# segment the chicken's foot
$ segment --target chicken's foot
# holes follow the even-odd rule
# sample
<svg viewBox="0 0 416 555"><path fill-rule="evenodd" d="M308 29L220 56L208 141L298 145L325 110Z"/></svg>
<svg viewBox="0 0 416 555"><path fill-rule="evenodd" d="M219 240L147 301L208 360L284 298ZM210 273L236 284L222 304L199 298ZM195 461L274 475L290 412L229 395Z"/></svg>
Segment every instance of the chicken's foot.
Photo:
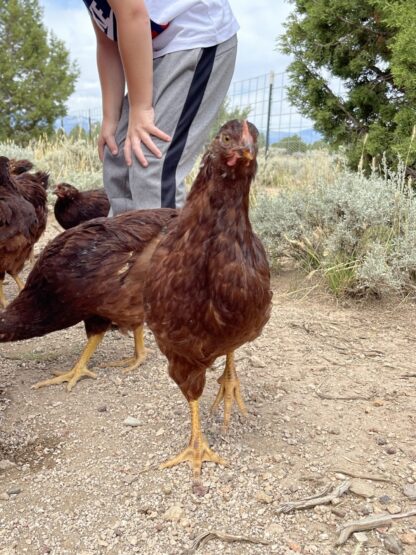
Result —
<svg viewBox="0 0 416 555"><path fill-rule="evenodd" d="M72 369L67 372L54 372L56 377L36 383L32 387L32 389L38 389L47 386L60 384L64 382L68 382L67 389L69 392L83 376L96 379L96 374L87 368L87 364L104 336L104 332L90 337L87 344L78 361Z"/></svg>
<svg viewBox="0 0 416 555"><path fill-rule="evenodd" d="M145 348L144 344L143 325L134 330L134 342L135 346L134 351L134 356L127 358L106 363L99 365L102 367L123 367L123 373L127 373L135 369L141 365L145 360L149 351Z"/></svg>
<svg viewBox="0 0 416 555"><path fill-rule="evenodd" d="M16 283L19 289L19 291L22 291L25 285L21 278L16 274L17 275L12 275L12 277Z"/></svg>
<svg viewBox="0 0 416 555"><path fill-rule="evenodd" d="M223 426L224 430L227 430L229 425L232 409L233 401L235 401L240 411L244 416L248 416L248 413L241 395L240 382L237 376L233 352L227 354L226 365L222 376L218 380L220 387L215 400L211 408L211 413L213 413L218 407L221 401L224 400L224 419Z"/></svg>
<svg viewBox="0 0 416 555"><path fill-rule="evenodd" d="M3 280L0 280L0 306L4 308L6 308L8 304L8 302L5 296L3 286Z"/></svg>
<svg viewBox="0 0 416 555"><path fill-rule="evenodd" d="M213 451L209 446L201 430L199 412L199 400L189 401L191 416L191 424L192 428L189 446L185 449L177 456L162 464L160 468L170 468L183 462L189 462L193 472L193 477L195 481L199 480L203 461L214 462L218 464L226 465L228 463Z"/></svg>

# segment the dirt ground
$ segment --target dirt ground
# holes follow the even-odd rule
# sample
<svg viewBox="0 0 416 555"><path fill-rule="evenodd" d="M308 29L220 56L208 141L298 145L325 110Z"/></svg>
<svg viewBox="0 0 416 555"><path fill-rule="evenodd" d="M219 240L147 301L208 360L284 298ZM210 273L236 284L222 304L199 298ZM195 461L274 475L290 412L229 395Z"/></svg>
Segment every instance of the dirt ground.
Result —
<svg viewBox="0 0 416 555"><path fill-rule="evenodd" d="M261 338L239 350L236 359L249 416L245 419L234 411L229 434L221 432L222 413L209 414L223 364L221 359L209 373L201 405L202 424L210 445L230 463L226 468L206 463L203 468L203 488L192 491L190 468L184 464L169 470L159 470L158 464L181 450L187 444L190 426L187 405L177 387L168 377L165 359L157 350L149 330L145 339L152 352L141 368L127 375L118 369L96 367L131 353L134 340L111 330L92 360L91 368L97 368L98 379L83 379L69 394L63 385L32 391L31 384L49 377L54 370L69 370L85 343L83 324L41 338L0 346L0 554L114 555L257 554L355 554L416 553L416 517L396 518L400 513L416 509L416 385L414 304L398 300L340 303L290 269L274 277L273 315ZM281 512L282 503L306 498L340 486L346 480L351 480L348 491L331 503L287 513ZM335 546L344 524L379 514L391 515L390 523L351 536L343 546ZM256 543L212 539L195 550L192 545L206 530L247 537ZM5 292L11 299L17 292L10 279ZM124 424L127 417L136 418L135 427ZM53 223L49 227L49 236L59 229Z"/></svg>

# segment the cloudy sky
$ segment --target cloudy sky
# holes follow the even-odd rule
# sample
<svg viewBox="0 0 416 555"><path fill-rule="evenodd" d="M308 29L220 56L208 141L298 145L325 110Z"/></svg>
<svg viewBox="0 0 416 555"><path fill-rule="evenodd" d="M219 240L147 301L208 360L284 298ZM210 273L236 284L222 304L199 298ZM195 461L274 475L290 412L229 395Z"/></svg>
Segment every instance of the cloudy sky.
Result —
<svg viewBox="0 0 416 555"><path fill-rule="evenodd" d="M282 24L286 19L291 10L290 4L285 0L229 0L241 28L239 34L239 49L234 79L241 80L250 78L265 74L271 71L280 72L284 71L290 60L276 51L276 38L283 31ZM89 17L82 0L39 0L44 9L44 18L46 26L65 42L71 53L71 59L77 60L81 74L76 86L76 91L69 100L69 110L73 112L82 109L93 108L100 105L100 92L98 78L95 63L95 39Z"/></svg>

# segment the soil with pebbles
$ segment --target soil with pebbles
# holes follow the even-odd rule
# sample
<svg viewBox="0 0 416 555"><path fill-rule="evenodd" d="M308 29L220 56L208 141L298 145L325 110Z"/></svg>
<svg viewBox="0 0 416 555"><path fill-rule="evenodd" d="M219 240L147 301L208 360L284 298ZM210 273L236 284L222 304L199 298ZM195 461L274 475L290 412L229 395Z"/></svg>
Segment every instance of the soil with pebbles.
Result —
<svg viewBox="0 0 416 555"><path fill-rule="evenodd" d="M190 428L187 405L176 385L168 377L165 358L158 352L151 333L146 330L146 343L153 350L141 368L126 376L120 369L97 368L97 380L84 379L68 394L64 385L31 391L31 384L50 377L52 370L68 370L85 344L83 324L33 340L0 345L0 554L96 555L101 554L181 555L190 552L196 537L207 530L264 540L269 544L231 542L214 539L199 547L196 554L287 555L297 553L322 555L403 553L416 555L416 517L394 520L392 526L352 536L344 546L335 547L341 525L380 512L395 513L415 508L416 460L416 383L414 305L398 301L339 303L317 287L311 292L297 273L287 270L274 278L273 315L262 336L236 353L238 368L249 416L246 420L234 411L229 434L221 432L222 414L208 414L217 390L216 378L221 374L223 359L209 372L201 406L202 424L210 445L230 462L227 468L205 463L202 476L203 487L192 491L190 469L186 464L160 471L157 464L180 451L187 442ZM332 504L285 514L278 511L284 501L307 498L329 486L336 487L349 473L383 477L388 481L355 480L351 491ZM92 368L131 353L134 340L111 330L90 363ZM9 298L17 293L10 278L5 290ZM52 221L46 239L58 231L58 226Z"/></svg>

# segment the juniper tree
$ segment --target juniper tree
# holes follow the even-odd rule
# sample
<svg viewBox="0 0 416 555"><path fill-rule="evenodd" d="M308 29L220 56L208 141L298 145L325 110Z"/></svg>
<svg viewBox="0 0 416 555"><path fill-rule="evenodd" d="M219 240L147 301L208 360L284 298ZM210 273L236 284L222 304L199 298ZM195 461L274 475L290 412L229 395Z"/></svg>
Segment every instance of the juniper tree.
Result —
<svg viewBox="0 0 416 555"><path fill-rule="evenodd" d="M0 141L10 139L22 144L45 133L51 133L56 119L66 114L65 102L73 91L78 72L76 66L70 62L69 54L63 42L52 33L48 33L42 21L42 13L38 0L0 0Z"/></svg>
<svg viewBox="0 0 416 555"><path fill-rule="evenodd" d="M335 146L344 145L351 165L357 167L360 160L369 165L385 154L389 163L394 165L400 156L405 161L410 174L416 175L416 142L415 138L416 112L416 40L414 31L416 24L416 2L412 0L333 0L290 0L295 9L286 22L286 31L280 38L280 49L294 58L289 68L292 83L288 90L290 100L305 115L314 120L316 129L321 132L329 143Z"/></svg>

